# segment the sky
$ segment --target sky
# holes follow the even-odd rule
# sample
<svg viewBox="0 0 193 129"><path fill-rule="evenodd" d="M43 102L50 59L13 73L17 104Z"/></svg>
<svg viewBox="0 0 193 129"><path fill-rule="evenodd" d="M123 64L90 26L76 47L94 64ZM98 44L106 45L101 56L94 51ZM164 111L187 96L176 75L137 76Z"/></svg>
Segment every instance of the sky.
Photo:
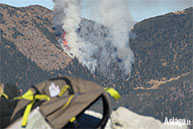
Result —
<svg viewBox="0 0 193 129"><path fill-rule="evenodd" d="M128 4L128 9L134 21L138 22L148 18L160 15L163 15L167 13L172 12L179 11L189 7L192 7L193 5L193 0L126 0ZM54 7L52 0L0 0L0 3L6 4L18 7L22 7L36 4L41 5L50 9L53 9L53 5ZM89 5L88 7L87 4L87 3L93 1L91 2L96 2L100 0L81 0L79 1L83 1L84 10L82 12L82 17L84 17L90 19L90 16L93 15L88 13L91 12L93 7Z"/></svg>

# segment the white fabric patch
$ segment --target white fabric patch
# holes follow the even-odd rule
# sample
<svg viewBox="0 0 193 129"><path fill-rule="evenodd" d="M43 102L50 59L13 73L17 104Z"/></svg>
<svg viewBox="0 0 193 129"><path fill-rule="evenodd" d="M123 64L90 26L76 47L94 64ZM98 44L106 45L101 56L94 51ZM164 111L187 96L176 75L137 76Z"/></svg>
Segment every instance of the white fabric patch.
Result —
<svg viewBox="0 0 193 129"><path fill-rule="evenodd" d="M51 85L49 87L50 96L52 97L56 97L55 96L59 95L60 91L59 86L56 86L55 83L51 83Z"/></svg>

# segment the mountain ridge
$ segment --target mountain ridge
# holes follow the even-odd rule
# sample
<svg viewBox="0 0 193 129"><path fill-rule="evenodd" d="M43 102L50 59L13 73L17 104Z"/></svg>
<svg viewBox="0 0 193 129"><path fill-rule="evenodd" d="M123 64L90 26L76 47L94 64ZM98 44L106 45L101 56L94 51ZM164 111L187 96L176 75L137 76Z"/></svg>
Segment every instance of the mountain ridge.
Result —
<svg viewBox="0 0 193 129"><path fill-rule="evenodd" d="M15 84L25 91L30 86L44 80L66 75L79 77L96 82L106 87L114 87L121 93L122 97L119 103L113 104L113 107L117 107L117 105L123 105L136 112L143 115L150 115L162 121L164 120L165 116L171 117L174 116L186 118L192 120L193 114L187 112L191 110L192 100L191 96L192 92L192 49L192 21L191 19L193 8L185 9L183 13L168 13L168 14L144 20L134 25L132 32L135 36L130 39L130 44L135 56L135 60L129 81L127 81L120 76L114 80L110 80L107 78L96 72L93 74L85 67L80 64L77 59L72 59L58 48L56 39L51 21L52 19L52 15L50 10L40 6L33 6L18 8L11 7L7 5L0 4L0 34L1 66L0 70L1 76L1 82ZM95 22L84 19L83 18L82 23L89 23L94 22L91 24L82 24L82 29L89 29L84 33L80 31L82 36L89 35L89 30L95 30L92 26ZM151 89L156 83L160 83L160 81L166 81L155 88ZM121 74L119 71L117 74ZM169 80L173 78L170 82Z"/></svg>

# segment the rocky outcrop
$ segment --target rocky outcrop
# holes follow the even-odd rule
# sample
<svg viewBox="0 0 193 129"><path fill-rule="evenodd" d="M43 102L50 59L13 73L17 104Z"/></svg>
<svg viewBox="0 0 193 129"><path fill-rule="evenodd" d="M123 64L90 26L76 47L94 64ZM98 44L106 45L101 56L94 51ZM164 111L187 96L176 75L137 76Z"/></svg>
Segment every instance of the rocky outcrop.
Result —
<svg viewBox="0 0 193 129"><path fill-rule="evenodd" d="M187 126L182 126L182 127L175 125L165 125L165 124L160 122L160 121L155 119L155 118L147 116L142 116L135 113L125 108L121 107L120 106L117 110L112 113L111 118L111 122L108 124L110 124L112 129L187 129ZM107 127L106 129L108 129Z"/></svg>
<svg viewBox="0 0 193 129"><path fill-rule="evenodd" d="M113 111L111 117L108 122L105 129L188 129L188 127L184 125L181 126L180 124L176 125L169 125L165 124L154 118L149 116L144 116L137 114L136 113L131 111L126 108L122 107L119 107L117 110ZM91 111L87 111L86 114L88 114L92 116L94 116L98 118L102 118L102 115L98 113Z"/></svg>
<svg viewBox="0 0 193 129"><path fill-rule="evenodd" d="M108 121L107 125L106 125L105 129L188 129L188 127L179 123L178 125L167 125L152 117L147 116L143 116L129 110L123 107L119 107L117 110L113 111L111 117ZM45 121L38 108L37 109L33 111L30 113L27 127L29 129L35 129L33 128L40 129L52 129L49 124ZM81 126L77 128L85 127L86 125L86 128L92 128L102 117L103 116L99 113L92 111L88 110L84 113L89 116L82 118L84 119L80 120L79 119ZM18 119L18 120L8 127L8 129L11 129L20 128L20 125L22 118Z"/></svg>

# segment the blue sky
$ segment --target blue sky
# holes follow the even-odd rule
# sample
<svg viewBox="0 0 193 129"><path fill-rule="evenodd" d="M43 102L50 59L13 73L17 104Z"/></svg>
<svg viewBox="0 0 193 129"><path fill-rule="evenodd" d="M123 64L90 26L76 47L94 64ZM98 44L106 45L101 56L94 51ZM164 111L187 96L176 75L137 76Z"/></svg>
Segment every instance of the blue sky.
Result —
<svg viewBox="0 0 193 129"><path fill-rule="evenodd" d="M171 12L182 10L189 7L193 6L193 0L128 0L128 8L132 17L134 21L141 21L141 20L155 16L162 15ZM53 8L53 4L52 0L0 0L0 3L2 3L18 7L20 7L37 4L48 8L51 9ZM90 17L85 14L83 14L83 17L85 17L89 18ZM88 1L93 1L93 2L98 0L90 0ZM89 0L86 0L81 0L85 2L87 1ZM87 8L84 9L89 11L89 9Z"/></svg>
<svg viewBox="0 0 193 129"><path fill-rule="evenodd" d="M41 5L50 9L54 8L53 7L53 3L52 0L0 0L0 3L2 3L18 7L22 7L30 5L32 5L36 4Z"/></svg>

